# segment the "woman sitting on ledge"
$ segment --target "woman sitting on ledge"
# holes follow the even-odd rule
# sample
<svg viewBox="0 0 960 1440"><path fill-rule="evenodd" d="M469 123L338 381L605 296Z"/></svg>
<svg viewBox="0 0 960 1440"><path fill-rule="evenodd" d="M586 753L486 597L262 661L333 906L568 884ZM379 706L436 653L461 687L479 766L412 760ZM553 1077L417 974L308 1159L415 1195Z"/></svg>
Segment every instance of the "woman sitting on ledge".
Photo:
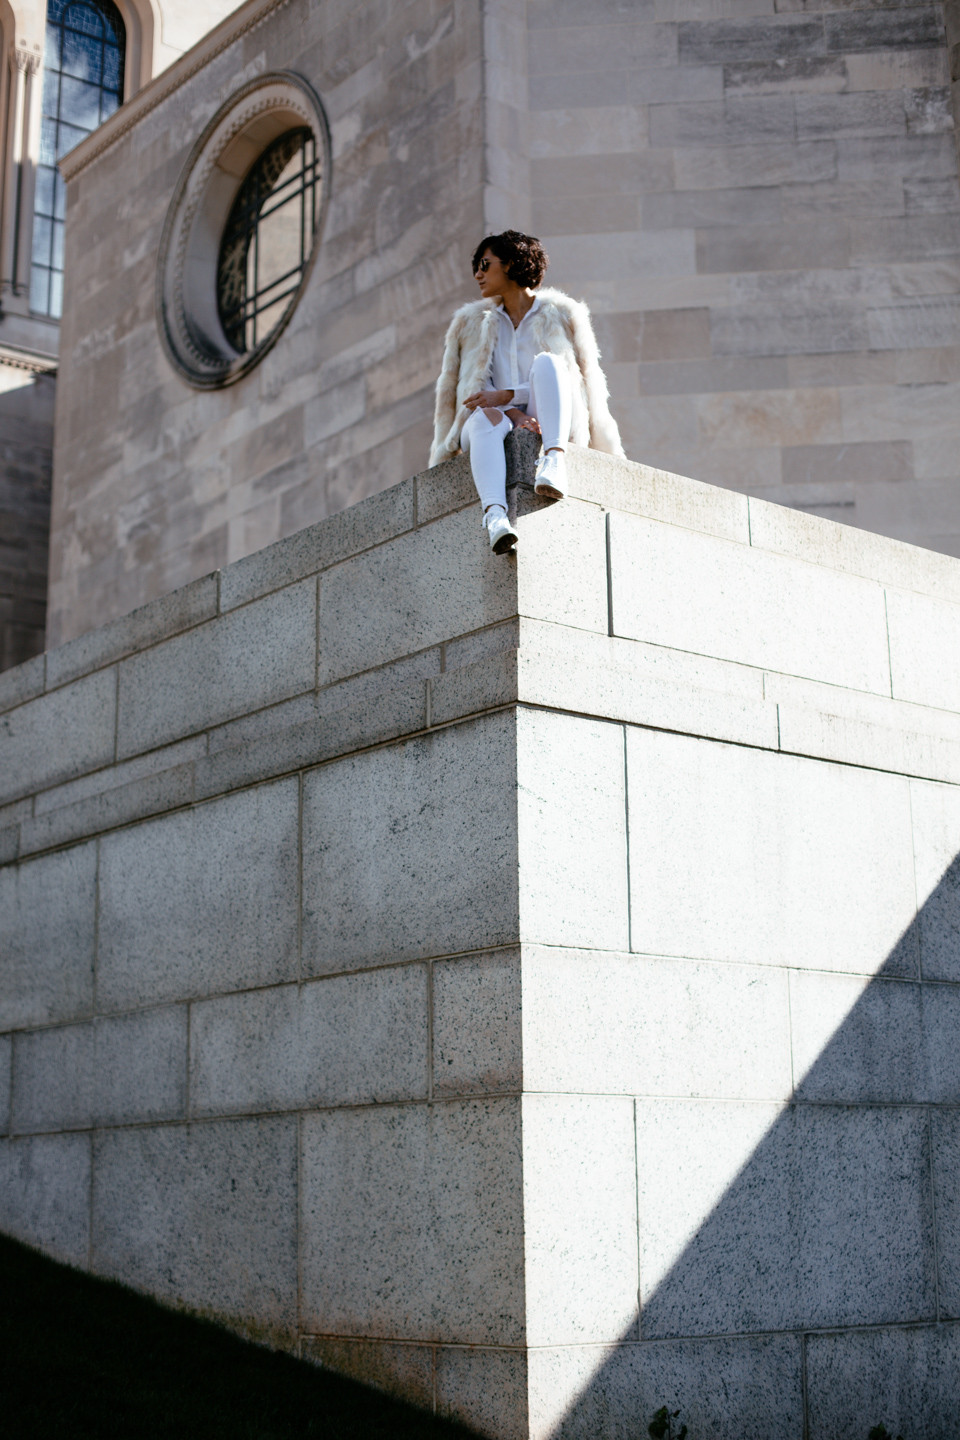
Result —
<svg viewBox="0 0 960 1440"><path fill-rule="evenodd" d="M429 462L432 466L467 450L492 550L500 555L512 549L518 538L507 516L505 438L515 426L541 435L544 452L536 470L536 494L560 500L566 491L565 452L568 442L623 456L617 425L609 412L607 383L599 364L599 352L586 305L555 289L539 290L549 260L538 239L510 230L481 240L472 261L482 298L457 309L447 332L441 373L437 382L434 439Z"/></svg>

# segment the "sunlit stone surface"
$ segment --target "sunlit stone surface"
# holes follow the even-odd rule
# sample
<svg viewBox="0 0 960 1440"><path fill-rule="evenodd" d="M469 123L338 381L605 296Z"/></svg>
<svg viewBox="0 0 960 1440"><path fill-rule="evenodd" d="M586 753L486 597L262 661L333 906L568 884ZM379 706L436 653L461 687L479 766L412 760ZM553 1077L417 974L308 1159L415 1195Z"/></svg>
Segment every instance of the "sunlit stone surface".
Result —
<svg viewBox="0 0 960 1440"><path fill-rule="evenodd" d="M634 1440L662 1404L680 1409L693 1437L863 1440L867 1425L952 1440L960 1398L956 1320L960 1291L960 1085L959 708L948 704L952 655L937 655L928 617L960 625L960 562L650 469L575 450L570 498L552 506L515 487L520 542L515 559L490 556L462 459L423 474L5 675L0 683L0 1217L10 1233L468 1422L492 1440ZM528 441L511 474L531 474Z"/></svg>

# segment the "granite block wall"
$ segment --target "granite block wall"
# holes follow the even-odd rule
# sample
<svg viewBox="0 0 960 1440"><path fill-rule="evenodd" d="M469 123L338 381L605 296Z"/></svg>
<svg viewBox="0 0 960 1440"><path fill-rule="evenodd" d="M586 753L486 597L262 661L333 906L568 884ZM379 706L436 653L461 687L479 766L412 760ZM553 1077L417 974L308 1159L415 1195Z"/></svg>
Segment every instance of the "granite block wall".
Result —
<svg viewBox="0 0 960 1440"><path fill-rule="evenodd" d="M953 1440L960 1289L957 856L960 852L960 695L942 647L960 621L960 561L646 467L575 450L570 498L552 506L531 495L529 445L511 455L520 542L515 558L490 556L463 460L436 468L0 676L0 1226L42 1248L468 1423L493 1440L631 1440L661 1405L680 1409L693 1437L859 1440L877 1422L912 1440Z"/></svg>

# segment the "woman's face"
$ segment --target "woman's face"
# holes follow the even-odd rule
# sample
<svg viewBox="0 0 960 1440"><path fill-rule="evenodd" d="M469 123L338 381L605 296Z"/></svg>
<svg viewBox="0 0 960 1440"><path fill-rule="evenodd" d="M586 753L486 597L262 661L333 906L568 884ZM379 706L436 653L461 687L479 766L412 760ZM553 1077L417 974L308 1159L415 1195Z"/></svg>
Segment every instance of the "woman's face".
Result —
<svg viewBox="0 0 960 1440"><path fill-rule="evenodd" d="M509 278L501 261L487 249L480 261L475 274L482 298L498 296L503 295L505 287L510 287L513 283Z"/></svg>

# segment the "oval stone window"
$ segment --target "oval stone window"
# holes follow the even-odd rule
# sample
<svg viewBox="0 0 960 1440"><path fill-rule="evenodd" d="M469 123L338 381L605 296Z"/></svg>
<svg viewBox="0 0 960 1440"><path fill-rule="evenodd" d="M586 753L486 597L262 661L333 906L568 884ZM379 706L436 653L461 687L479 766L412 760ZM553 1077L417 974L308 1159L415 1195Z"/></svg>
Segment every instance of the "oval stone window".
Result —
<svg viewBox="0 0 960 1440"><path fill-rule="evenodd" d="M280 322L297 291L312 248L316 229L320 184L315 137L307 127L300 127L281 136L269 146L244 179L229 215L220 248L218 271L218 309L225 336L238 354L254 351Z"/></svg>
<svg viewBox="0 0 960 1440"><path fill-rule="evenodd" d="M329 132L321 104L306 81L292 74L263 75L236 93L212 120L198 142L179 181L165 223L158 276L160 334L169 357L183 377L202 389L229 384L248 372L278 339L305 287L320 236L330 173Z"/></svg>

